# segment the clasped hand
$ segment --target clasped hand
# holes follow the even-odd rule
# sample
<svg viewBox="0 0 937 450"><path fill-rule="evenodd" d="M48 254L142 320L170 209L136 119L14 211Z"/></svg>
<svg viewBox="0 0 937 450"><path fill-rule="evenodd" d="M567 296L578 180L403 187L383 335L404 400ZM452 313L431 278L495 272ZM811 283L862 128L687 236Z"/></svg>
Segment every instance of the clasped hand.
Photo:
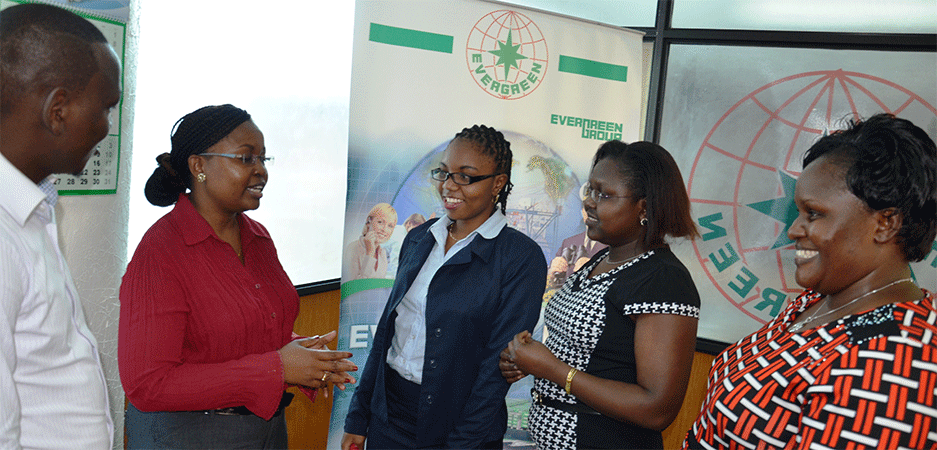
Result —
<svg viewBox="0 0 937 450"><path fill-rule="evenodd" d="M314 389L327 388L329 383L333 384L344 391L346 383L352 383L356 381L348 372L358 371L358 367L348 359L353 355L349 352L329 350L326 346L338 335L334 330L325 335L295 340L282 347L279 351L284 373L284 380L290 384L308 387Z"/></svg>
<svg viewBox="0 0 937 450"><path fill-rule="evenodd" d="M508 345L500 354L499 363L499 368L503 377L511 384L530 374L542 378L548 372L549 368L560 362L545 345L533 339L531 333L525 330L517 334Z"/></svg>

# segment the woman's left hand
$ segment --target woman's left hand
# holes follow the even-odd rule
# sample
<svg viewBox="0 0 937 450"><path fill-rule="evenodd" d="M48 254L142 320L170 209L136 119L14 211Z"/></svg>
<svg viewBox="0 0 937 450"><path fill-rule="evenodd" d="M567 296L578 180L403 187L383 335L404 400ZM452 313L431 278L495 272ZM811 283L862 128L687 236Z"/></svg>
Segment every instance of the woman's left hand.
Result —
<svg viewBox="0 0 937 450"><path fill-rule="evenodd" d="M304 348L315 350L329 350L327 346L336 338L337 332L333 330L324 335L317 335L309 337L303 337L293 332L293 340ZM328 382L321 382L320 386L314 387L299 385L294 385L302 391L313 401L317 398L319 391L328 399L330 389ZM334 383L335 386L344 391L346 387L343 383Z"/></svg>
<svg viewBox="0 0 937 450"><path fill-rule="evenodd" d="M556 370L557 367L564 364L543 344L533 339L529 331L523 331L515 336L515 337L509 344L507 350L508 355L518 369L524 373L529 374L542 378L549 378L548 374Z"/></svg>
<svg viewBox="0 0 937 450"><path fill-rule="evenodd" d="M509 348L505 348L499 355L499 369L503 377L509 384L513 384L528 375L520 370L515 363L509 352Z"/></svg>

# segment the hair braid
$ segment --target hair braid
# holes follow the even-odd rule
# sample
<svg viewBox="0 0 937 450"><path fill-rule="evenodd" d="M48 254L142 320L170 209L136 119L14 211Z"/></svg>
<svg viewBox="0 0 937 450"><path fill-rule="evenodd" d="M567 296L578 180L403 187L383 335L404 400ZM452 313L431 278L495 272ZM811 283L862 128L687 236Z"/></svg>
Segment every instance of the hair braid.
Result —
<svg viewBox="0 0 937 450"><path fill-rule="evenodd" d="M222 139L243 123L252 119L247 111L228 104L213 106L206 106L185 115L174 124L171 134L171 152L156 158L160 164L148 181L145 190L146 197L153 204L159 206L167 206L175 202L179 195L192 185L188 162L189 157L203 152Z"/></svg>
<svg viewBox="0 0 937 450"><path fill-rule="evenodd" d="M510 143L505 139L503 134L495 129L484 125L474 125L470 128L465 128L460 132L455 135L454 139L462 139L473 142L479 145L482 153L493 158L496 165L496 173L501 174L506 174L508 178L506 183L499 193L495 203L500 205L501 212L506 214L506 202L514 184L511 181L511 170L513 162L513 155L510 147Z"/></svg>

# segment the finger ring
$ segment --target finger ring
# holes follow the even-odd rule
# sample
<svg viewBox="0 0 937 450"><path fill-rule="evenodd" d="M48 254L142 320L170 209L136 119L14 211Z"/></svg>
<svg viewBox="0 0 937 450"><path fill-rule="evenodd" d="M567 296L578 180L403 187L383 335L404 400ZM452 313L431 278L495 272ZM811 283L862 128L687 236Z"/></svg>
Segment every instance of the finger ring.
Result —
<svg viewBox="0 0 937 450"><path fill-rule="evenodd" d="M325 382L330 375L330 372L326 371L327 372L324 372L323 376L320 381L323 382Z"/></svg>

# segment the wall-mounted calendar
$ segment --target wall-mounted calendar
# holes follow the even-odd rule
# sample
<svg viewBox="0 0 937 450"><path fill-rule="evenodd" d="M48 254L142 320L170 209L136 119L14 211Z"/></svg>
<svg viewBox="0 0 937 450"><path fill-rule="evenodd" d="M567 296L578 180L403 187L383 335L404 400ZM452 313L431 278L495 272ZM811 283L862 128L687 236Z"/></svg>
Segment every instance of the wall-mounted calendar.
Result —
<svg viewBox="0 0 937 450"><path fill-rule="evenodd" d="M108 136L96 146L84 170L78 175L60 174L56 183L60 195L99 195L116 193L119 173L123 100L112 112L110 119L111 126ZM87 19L101 31L123 61L125 54L126 26L129 9L129 0L118 1L112 0L90 0L82 1L48 0L41 2L69 9ZM22 3L38 3L34 1L16 0L0 0L0 9Z"/></svg>

